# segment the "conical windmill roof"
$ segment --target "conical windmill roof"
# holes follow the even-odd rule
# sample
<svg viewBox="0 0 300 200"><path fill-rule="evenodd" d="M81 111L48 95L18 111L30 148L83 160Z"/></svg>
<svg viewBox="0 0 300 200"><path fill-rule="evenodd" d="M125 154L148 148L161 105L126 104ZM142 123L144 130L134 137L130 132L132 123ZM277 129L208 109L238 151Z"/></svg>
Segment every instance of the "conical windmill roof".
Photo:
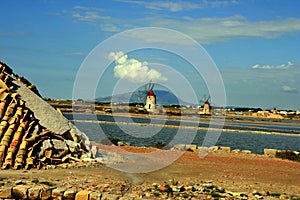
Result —
<svg viewBox="0 0 300 200"><path fill-rule="evenodd" d="M60 113L57 111L41 98L36 87L24 78L14 74L12 69L4 63L0 61L0 167L7 169L11 168L16 169L24 168L28 169L41 167L48 164L58 164L73 160L77 161L86 156L90 156L90 143L88 138L85 134L81 132Z"/></svg>
<svg viewBox="0 0 300 200"><path fill-rule="evenodd" d="M150 96L155 96L154 92L155 91L151 90L149 91L148 91L147 95Z"/></svg>

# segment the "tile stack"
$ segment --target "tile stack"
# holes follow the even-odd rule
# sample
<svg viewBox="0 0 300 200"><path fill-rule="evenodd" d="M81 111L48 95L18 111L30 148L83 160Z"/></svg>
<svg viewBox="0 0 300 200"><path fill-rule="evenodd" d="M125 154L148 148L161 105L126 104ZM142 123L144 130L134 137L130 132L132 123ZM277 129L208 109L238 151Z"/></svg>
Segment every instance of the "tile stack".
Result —
<svg viewBox="0 0 300 200"><path fill-rule="evenodd" d="M2 62L0 62L0 166L4 169L21 169L40 168L48 164L57 164L76 161L81 161L82 158L91 157L90 148L90 143L88 138L85 134L81 132L62 115L44 101L40 96L36 87L24 78L14 74L12 69Z"/></svg>

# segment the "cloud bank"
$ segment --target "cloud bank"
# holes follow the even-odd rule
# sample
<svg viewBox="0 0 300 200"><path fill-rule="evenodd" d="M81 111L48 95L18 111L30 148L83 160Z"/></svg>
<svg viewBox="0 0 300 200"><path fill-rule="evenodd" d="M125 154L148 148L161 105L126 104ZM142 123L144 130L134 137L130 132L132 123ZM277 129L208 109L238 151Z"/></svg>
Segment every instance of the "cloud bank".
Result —
<svg viewBox="0 0 300 200"><path fill-rule="evenodd" d="M284 92L289 93L298 93L298 90L295 88L285 85L286 86L282 86L281 90Z"/></svg>
<svg viewBox="0 0 300 200"><path fill-rule="evenodd" d="M118 18L113 17L108 14L108 11L92 7L74 6L72 10L64 11L64 13L70 15L75 21L79 22L92 23L100 27L100 30L108 32L117 32L133 28L137 28L142 26L155 27L161 27L173 29L189 35L202 44L210 44L235 38L258 38L273 39L288 34L300 32L300 19L294 18L279 19L260 21L250 21L245 16L237 15L226 17L215 17L195 18L184 16L177 19L170 19L167 14L163 17L160 15L154 15L150 17L146 17L134 19ZM161 4L157 1L152 2L129 0L119 0L123 2L128 2L136 4L141 4L147 8L154 10L157 9L168 9L171 11L175 11L195 9L204 5L193 4L182 2L165 2ZM157 37L158 42L164 42L168 41L166 37ZM148 39L146 37L140 36L141 39Z"/></svg>
<svg viewBox="0 0 300 200"><path fill-rule="evenodd" d="M255 64L253 67L252 65L252 69L287 69L291 68L294 64L291 62L289 60L287 64L276 65L278 66L270 65L265 65Z"/></svg>
<svg viewBox="0 0 300 200"><path fill-rule="evenodd" d="M140 83L149 82L150 80L155 81L165 81L168 79L161 74L161 73L154 69L150 69L147 62L142 62L138 60L132 58L128 60L128 55L125 54L121 51L118 52L112 52L109 54L109 58L115 62L114 72L114 76L117 78L121 79L125 79L131 82L136 83Z"/></svg>
<svg viewBox="0 0 300 200"><path fill-rule="evenodd" d="M211 7L212 8L224 7L232 4L236 4L238 3L234 0L213 1L211 0L210 1L204 0L200 0L195 3L193 3L185 1L152 1L132 0L117 0L120 2L135 4L142 6L148 9L155 10L160 10L174 12L187 11L197 9L203 9Z"/></svg>

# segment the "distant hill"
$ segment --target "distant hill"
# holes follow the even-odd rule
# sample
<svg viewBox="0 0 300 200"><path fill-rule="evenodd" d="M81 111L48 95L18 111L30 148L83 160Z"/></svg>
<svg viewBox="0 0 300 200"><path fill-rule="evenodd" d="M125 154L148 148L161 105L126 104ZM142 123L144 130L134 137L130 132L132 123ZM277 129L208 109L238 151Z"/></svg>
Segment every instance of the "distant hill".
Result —
<svg viewBox="0 0 300 200"><path fill-rule="evenodd" d="M141 93L143 92L136 91L132 93L131 92L127 93L119 94L113 96L103 97L96 98L96 101L99 102L106 102L123 103L144 103L145 101L145 94ZM178 98L172 93L168 91L164 90L154 90L154 92L156 96L157 104L160 105L179 105L177 104L186 105L190 103L185 102ZM129 102L128 101L129 98Z"/></svg>

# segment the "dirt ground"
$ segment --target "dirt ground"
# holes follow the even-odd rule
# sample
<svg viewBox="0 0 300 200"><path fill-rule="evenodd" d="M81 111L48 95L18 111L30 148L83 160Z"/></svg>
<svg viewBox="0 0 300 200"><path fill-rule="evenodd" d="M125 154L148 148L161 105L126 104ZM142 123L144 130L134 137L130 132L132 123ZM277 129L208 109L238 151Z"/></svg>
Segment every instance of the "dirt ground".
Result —
<svg viewBox="0 0 300 200"><path fill-rule="evenodd" d="M0 170L0 176L2 185L14 184L17 180L21 180L25 181L37 179L40 181L47 181L52 183L56 186L60 186L69 187L74 186L86 188L94 184L113 184L117 182L129 182L134 185L143 184L148 184L169 182L170 180L177 181L182 184L187 184L193 182L201 183L207 181L211 181L216 185L225 188L230 191L239 192L268 191L271 193L284 193L292 195L300 196L300 162L296 162L272 158L268 158L258 155L236 155L231 153L225 154L220 154L212 153L201 159L197 153L189 152L185 152L182 156L171 164L161 169L146 173L132 173L120 171L106 166L61 169L21 170ZM127 154L134 155L137 153L141 155L158 150L151 148L123 147ZM174 151L159 152L160 156L160 160L168 159L174 155ZM133 166L137 167L144 164L140 160L130 159L126 161ZM101 148L116 151L113 147L101 146Z"/></svg>

